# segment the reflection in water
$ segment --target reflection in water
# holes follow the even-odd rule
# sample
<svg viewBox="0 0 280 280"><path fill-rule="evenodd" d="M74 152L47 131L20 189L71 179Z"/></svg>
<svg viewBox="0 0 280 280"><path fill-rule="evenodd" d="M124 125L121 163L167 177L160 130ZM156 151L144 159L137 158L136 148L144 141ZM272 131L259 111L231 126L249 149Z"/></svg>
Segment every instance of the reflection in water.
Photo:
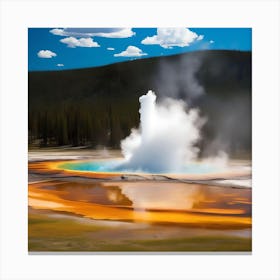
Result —
<svg viewBox="0 0 280 280"><path fill-rule="evenodd" d="M229 188L211 187L203 185L193 184L161 182L160 183L150 182L138 182L128 183L118 183L122 193L132 202L132 206L136 209L163 210L175 210L217 213L232 214L251 214L251 203L250 205L251 194L250 190L244 190ZM104 183L105 186L109 187L111 183Z"/></svg>
<svg viewBox="0 0 280 280"><path fill-rule="evenodd" d="M97 183L65 181L50 181L48 182L40 182L29 185L29 206L35 209L41 209L58 211L90 218L95 220L126 221L138 223L152 223L195 227L223 229L238 229L251 228L251 189L247 188L243 189L220 187L192 184L168 182L103 182Z"/></svg>
<svg viewBox="0 0 280 280"><path fill-rule="evenodd" d="M175 185L168 183L162 183L158 184L152 183L141 182L139 183L130 183L120 184L119 186L123 194L129 198L132 202L133 207L137 209L142 209L177 210L188 210L192 208L196 200L199 195L199 186L179 184Z"/></svg>
<svg viewBox="0 0 280 280"><path fill-rule="evenodd" d="M57 193L60 198L68 201L85 202L92 204L131 208L135 211L182 211L206 213L226 214L251 215L251 189L242 189L210 186L195 184L160 182L118 182L88 183L64 182L57 184L46 184L40 187L46 191Z"/></svg>
<svg viewBox="0 0 280 280"><path fill-rule="evenodd" d="M44 186L43 189L57 189L60 193L60 197L67 200L76 201L87 202L94 203L102 205L132 205L132 203L126 196L122 194L121 189L117 186L113 185L105 188L99 183L82 183L71 182L52 186Z"/></svg>

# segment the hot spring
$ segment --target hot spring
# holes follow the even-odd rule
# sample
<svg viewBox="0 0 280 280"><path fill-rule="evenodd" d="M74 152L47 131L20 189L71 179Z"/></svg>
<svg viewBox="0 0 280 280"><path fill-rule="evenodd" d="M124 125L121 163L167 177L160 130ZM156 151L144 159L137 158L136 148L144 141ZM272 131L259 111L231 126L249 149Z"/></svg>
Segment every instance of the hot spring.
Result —
<svg viewBox="0 0 280 280"><path fill-rule="evenodd" d="M175 172L161 171L155 172L148 169L131 169L126 166L126 161L122 159L115 159L113 160L91 161L84 161L78 162L80 161L62 163L59 168L68 170L77 171L91 172L122 173L136 174L140 173L157 174L166 174L170 173L183 174L205 174L218 173L226 171L226 168L219 165L214 165L205 163L193 162L187 164L179 170Z"/></svg>
<svg viewBox="0 0 280 280"><path fill-rule="evenodd" d="M139 99L140 105L140 123L139 128L133 128L130 135L121 141L121 147L123 158L111 160L70 162L61 164L59 168L76 171L97 172L122 173L175 174L199 174L224 172L226 168L226 154L222 155L222 159L198 161L197 159L199 150L197 144L200 139L200 130L205 121L199 114L198 109L189 109L183 101L167 98L160 103L156 102L156 94L150 90L146 95L142 95Z"/></svg>

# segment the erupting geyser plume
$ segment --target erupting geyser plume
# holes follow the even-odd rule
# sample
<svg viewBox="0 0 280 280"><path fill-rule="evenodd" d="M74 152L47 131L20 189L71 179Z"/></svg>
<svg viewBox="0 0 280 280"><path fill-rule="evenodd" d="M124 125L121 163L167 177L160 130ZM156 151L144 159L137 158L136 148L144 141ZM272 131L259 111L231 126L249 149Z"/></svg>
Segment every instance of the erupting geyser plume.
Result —
<svg viewBox="0 0 280 280"><path fill-rule="evenodd" d="M161 104L156 104L156 96L154 92L150 91L145 95L141 96L139 99L141 105L139 110L140 114L140 129L132 129L131 134L121 142L121 148L126 160L122 167L128 170L134 170L147 172L160 173L179 172L183 170L185 165L190 161L195 159L199 151L196 145L200 137L200 129L204 121L199 115L198 110L194 109L187 110L186 105L183 101L174 100L169 98L164 100Z"/></svg>

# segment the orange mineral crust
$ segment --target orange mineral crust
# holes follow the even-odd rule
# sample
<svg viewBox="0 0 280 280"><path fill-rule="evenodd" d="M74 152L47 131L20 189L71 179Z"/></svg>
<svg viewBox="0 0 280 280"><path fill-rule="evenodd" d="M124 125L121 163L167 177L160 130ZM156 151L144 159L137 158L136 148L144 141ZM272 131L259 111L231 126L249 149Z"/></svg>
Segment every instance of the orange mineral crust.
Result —
<svg viewBox="0 0 280 280"><path fill-rule="evenodd" d="M51 181L29 183L29 206L35 209L41 209L50 210L72 214L99 220L127 221L166 224L176 224L184 226L226 229L251 228L251 189L239 189L192 184L168 182L112 182L94 183L51 180ZM42 164L41 169L45 168Z"/></svg>
<svg viewBox="0 0 280 280"><path fill-rule="evenodd" d="M74 170L70 170L60 167L67 163L71 162L71 160L67 161L62 161L58 160L60 161L45 161L33 162L29 162L28 166L29 172L31 172L37 174L61 175L70 176L82 176L86 178L97 178L95 179L110 178L119 177L121 173L95 172L91 172ZM80 162L82 161L78 161L73 161L74 162Z"/></svg>

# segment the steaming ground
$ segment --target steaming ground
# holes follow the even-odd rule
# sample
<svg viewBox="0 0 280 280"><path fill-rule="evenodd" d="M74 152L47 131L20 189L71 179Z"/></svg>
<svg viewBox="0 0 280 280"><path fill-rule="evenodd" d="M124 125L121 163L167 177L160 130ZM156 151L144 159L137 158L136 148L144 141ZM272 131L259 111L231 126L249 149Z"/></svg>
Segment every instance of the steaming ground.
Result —
<svg viewBox="0 0 280 280"><path fill-rule="evenodd" d="M187 104L180 100L167 98L159 104L156 103L156 94L150 90L147 94L140 97L140 127L137 129L132 129L131 134L121 142L122 151L126 161L120 168L127 170L142 171L152 173L179 173L184 171L187 164L197 159L199 150L196 145L200 139L200 130L205 122L204 118L200 117L198 109L188 109ZM218 156L213 160L207 160L207 162L212 161L216 163L225 165L227 158L226 154L220 152Z"/></svg>

